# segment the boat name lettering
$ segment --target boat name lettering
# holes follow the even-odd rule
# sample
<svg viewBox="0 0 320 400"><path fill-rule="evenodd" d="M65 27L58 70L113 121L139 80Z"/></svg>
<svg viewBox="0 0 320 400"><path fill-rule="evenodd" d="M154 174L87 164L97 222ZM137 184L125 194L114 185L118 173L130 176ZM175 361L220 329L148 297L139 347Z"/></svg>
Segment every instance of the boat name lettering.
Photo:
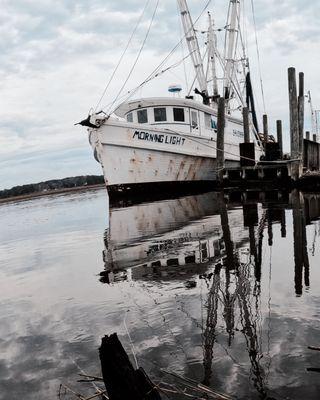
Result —
<svg viewBox="0 0 320 400"><path fill-rule="evenodd" d="M147 250L147 255L155 254L156 253L162 251L171 249L176 247L177 245L188 242L192 239L192 234L190 233L186 233L180 237L176 238L159 241L156 242L150 246L148 252Z"/></svg>
<svg viewBox="0 0 320 400"><path fill-rule="evenodd" d="M133 135L133 138L137 138L140 140L144 140L158 143L162 143L176 145L184 145L185 141L185 139L180 136L171 135L154 133L150 133L142 131L135 131Z"/></svg>

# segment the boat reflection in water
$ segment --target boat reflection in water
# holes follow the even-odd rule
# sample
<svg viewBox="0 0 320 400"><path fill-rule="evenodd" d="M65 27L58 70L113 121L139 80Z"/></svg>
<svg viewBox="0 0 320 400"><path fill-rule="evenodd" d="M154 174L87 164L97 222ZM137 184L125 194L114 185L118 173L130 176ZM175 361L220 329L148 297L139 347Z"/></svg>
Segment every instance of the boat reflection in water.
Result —
<svg viewBox="0 0 320 400"><path fill-rule="evenodd" d="M120 279L143 279L149 276L165 278L171 275L181 276L184 280L187 274L191 275L198 272L207 270L209 263L220 260L226 252L226 247L223 238L223 229L221 225L220 208L220 193L206 193L195 196L191 196L165 201L137 205L126 208L115 209L110 211L110 228L105 231L105 244L106 248L104 252L105 270L104 278L109 282ZM230 222L234 227L234 232L237 236L238 245L244 246L246 242L246 233L242 230L241 217L238 212L230 210L229 216Z"/></svg>
<svg viewBox="0 0 320 400"><path fill-rule="evenodd" d="M221 334L225 338L227 354L231 348L240 355L240 348L245 349L248 359L240 364L228 365L221 354L216 356L216 361L220 361L222 370L228 367L235 370L224 374L230 377L247 364L252 387L258 398L278 398L269 387L271 360L270 338L271 302L270 292L271 266L265 258L266 249L274 246L274 227L279 226L280 235L284 240L287 235L286 217L291 213L293 217L293 247L291 251L294 258L294 287L296 296L303 295L303 286L309 287L310 281L306 226L320 217L320 195L303 195L296 190L289 194L278 192L263 193L249 192L240 194L214 192L163 201L130 206L125 208L111 208L110 213L110 224L105 233L105 249L103 253L105 268L100 275L101 282L109 284L126 281L153 282L160 281L164 284L170 281L182 282L186 291L201 286L201 318L192 318L201 335L202 357L202 373L198 375L203 384L217 386L219 379L213 380L214 349ZM171 291L173 297L181 293L173 287ZM262 281L263 273L269 275L264 286ZM180 311L190 317L188 310L181 306ZM315 236L319 234L319 225L315 224ZM262 309L264 298L267 306ZM263 319L268 321L264 327ZM250 389L242 395L250 393ZM220 388L227 388L220 384Z"/></svg>

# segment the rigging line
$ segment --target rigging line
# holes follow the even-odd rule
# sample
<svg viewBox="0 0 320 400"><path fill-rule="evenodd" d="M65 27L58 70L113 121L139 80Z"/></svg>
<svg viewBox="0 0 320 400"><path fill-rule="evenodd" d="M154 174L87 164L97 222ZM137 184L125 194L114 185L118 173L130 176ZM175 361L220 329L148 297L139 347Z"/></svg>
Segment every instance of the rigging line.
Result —
<svg viewBox="0 0 320 400"><path fill-rule="evenodd" d="M163 60L153 71L147 78L146 80L147 80L159 70L171 56L183 42L186 37L192 28L190 28L190 30L184 34L184 35L180 40L168 54ZM193 27L199 20L202 16L203 14L210 4L212 0L208 0L208 1L203 9L193 24ZM191 56L192 52L188 55ZM132 96L134 94L133 92Z"/></svg>
<svg viewBox="0 0 320 400"><path fill-rule="evenodd" d="M131 97L140 89L149 82L163 74L171 69L173 69L177 67L188 58L192 55L188 53L188 55L184 57L185 58L175 63L161 71L160 71L154 75L144 81L139 85L130 90L126 93L120 96L118 100L123 99L127 96L129 96L124 101L128 101L130 97ZM114 103L112 102L111 102L104 107L108 107ZM110 116L114 111L114 110L109 114Z"/></svg>
<svg viewBox="0 0 320 400"><path fill-rule="evenodd" d="M232 80L230 82L233 87L233 89L237 96L238 96L238 100L239 100L242 106L244 106L244 101L241 95L241 89L236 87L236 82L235 84L234 79L230 79ZM217 52L218 61L219 61L222 68L225 72L225 65L221 56L219 52ZM239 86L238 80L237 83Z"/></svg>
<svg viewBox="0 0 320 400"><path fill-rule="evenodd" d="M197 79L198 75L197 71L193 80L192 85L191 85L189 90L188 91L188 96L190 96L193 88ZM206 50L202 58L202 61L203 63L206 57L208 52L208 48L206 48Z"/></svg>
<svg viewBox="0 0 320 400"><path fill-rule="evenodd" d="M131 338L131 336L128 329L126 322L127 312L130 310L126 311L123 322L124 324L125 329L129 339L132 352L136 367L136 369L139 369L138 361L137 360L136 353L133 342Z"/></svg>
<svg viewBox="0 0 320 400"><path fill-rule="evenodd" d="M129 97L127 100L136 93L136 92L144 83L144 82L148 82L153 75L157 73L157 72L165 63L177 49L179 47L190 31L188 31L180 40L168 54L154 70L153 70L143 83L138 86L137 87ZM213 0L208 0L208 1L203 9L195 21L193 25L195 25L199 20L212 1Z"/></svg>
<svg viewBox="0 0 320 400"><path fill-rule="evenodd" d="M133 91L136 92L146 84L152 80L158 77L171 69L173 69L177 67L184 61L191 56L190 55L189 53L188 55L184 57L185 58L171 65L165 69L157 73L156 75L152 76L148 79L147 79L138 86L131 89L126 93L120 96L118 100L124 99L126 96L131 95L128 97L129 99L132 94L131 94ZM114 102L111 102L104 106L104 108L106 108L110 107L113 103Z"/></svg>
<svg viewBox="0 0 320 400"><path fill-rule="evenodd" d="M99 100L94 110L95 113L97 109L101 103L113 79L125 55L128 49L137 30L141 22L147 8L151 0L147 0L147 1L143 10L133 30L125 48L119 59L117 64L113 71L111 76Z"/></svg>
<svg viewBox="0 0 320 400"><path fill-rule="evenodd" d="M256 52L257 50L258 65L260 82L262 98L264 110L265 115L266 113L266 106L265 102L264 89L263 85L261 69L260 52L258 43L257 28L255 15L255 11L254 4L253 0L251 0L251 6L253 18L255 34Z"/></svg>
<svg viewBox="0 0 320 400"><path fill-rule="evenodd" d="M159 0L157 0L156 4L150 23L144 39L136 58L125 81L122 86L117 95L110 108L111 109L118 99L120 95L131 76L137 64L141 54L144 48L150 32L153 23L159 4Z"/></svg>
<svg viewBox="0 0 320 400"><path fill-rule="evenodd" d="M260 164L267 163L271 163L268 161L258 161L254 159L236 154L229 151L223 150L214 146L207 144L205 144L206 147L211 148L217 151L224 151L225 154L227 154L243 159L254 162L257 164L259 162ZM177 131L170 129L166 128L165 130L173 133L179 136L185 137L185 134L183 134ZM194 142L199 144L204 145L204 143L193 138L189 136L188 135L187 139ZM287 160L287 164L289 162L294 162L301 161L301 159L296 158L298 159L295 159ZM273 161L273 164L283 164L283 161ZM227 144L231 145L231 142Z"/></svg>

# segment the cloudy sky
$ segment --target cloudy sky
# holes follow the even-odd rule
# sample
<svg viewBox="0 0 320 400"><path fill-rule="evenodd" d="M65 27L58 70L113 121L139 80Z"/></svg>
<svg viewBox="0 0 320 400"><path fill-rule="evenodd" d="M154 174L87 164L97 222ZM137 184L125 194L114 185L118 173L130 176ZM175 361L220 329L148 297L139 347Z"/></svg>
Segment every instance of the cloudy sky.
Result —
<svg viewBox="0 0 320 400"><path fill-rule="evenodd" d="M83 174L101 174L100 168L93 158L85 130L73 124L85 117L91 107L95 107L118 59L145 4L145 0L76 0L0 0L0 189L19 184ZM306 73L306 89L312 89L314 106L320 108L320 85L318 75L320 60L320 25L320 1L282 0L254 0L267 111L272 130L276 119L287 121L287 66L293 66ZM126 89L130 89L142 81L178 42L181 35L176 0L160 0L154 23L141 57ZM137 53L146 31L157 0L150 0L143 20L126 57L102 103L106 105L112 102L119 90ZM166 95L169 83L180 83L186 87L182 66L151 83L137 94L137 96ZM263 108L258 83L257 62L249 0L247 4L247 26L249 49L254 79L257 83L258 109L262 114ZM221 29L225 25L227 1L216 0L211 3L210 9L215 12L216 26ZM189 0L192 15L198 16L208 0ZM167 66L183 56L180 48L169 61ZM203 27L204 21L200 21L199 28Z"/></svg>

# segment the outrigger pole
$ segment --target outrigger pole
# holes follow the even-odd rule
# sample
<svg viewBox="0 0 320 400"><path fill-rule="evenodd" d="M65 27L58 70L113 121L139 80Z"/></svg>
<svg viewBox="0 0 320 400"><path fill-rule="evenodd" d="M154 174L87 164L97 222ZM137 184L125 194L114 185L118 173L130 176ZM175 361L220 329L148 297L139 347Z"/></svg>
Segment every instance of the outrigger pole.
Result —
<svg viewBox="0 0 320 400"><path fill-rule="evenodd" d="M191 16L188 7L186 0L178 0L178 4L180 9L181 17L189 52L196 72L196 78L198 82L199 86L199 90L195 88L195 92L203 97L203 103L209 105L209 97L208 93L207 82L205 74L197 36Z"/></svg>
<svg viewBox="0 0 320 400"><path fill-rule="evenodd" d="M217 77L216 68L216 56L217 40L216 35L214 31L214 21L211 16L210 12L208 12L209 21L208 38L208 72L209 70L209 66L211 66L212 81L213 87L213 100L216 102L219 96Z"/></svg>
<svg viewBox="0 0 320 400"><path fill-rule="evenodd" d="M234 72L235 57L236 47L236 40L238 32L238 23L240 8L240 0L230 0L229 15L226 28L225 47L225 53L224 58L226 62L224 78L224 96L227 102L231 97L232 79Z"/></svg>

